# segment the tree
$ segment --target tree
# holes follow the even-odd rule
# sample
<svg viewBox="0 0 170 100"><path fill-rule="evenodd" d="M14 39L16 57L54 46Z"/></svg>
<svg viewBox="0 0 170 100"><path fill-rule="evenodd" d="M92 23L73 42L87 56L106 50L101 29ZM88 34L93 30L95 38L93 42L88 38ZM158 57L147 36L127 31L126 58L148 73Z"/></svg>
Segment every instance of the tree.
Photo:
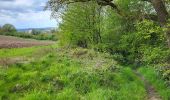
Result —
<svg viewBox="0 0 170 100"><path fill-rule="evenodd" d="M3 32L2 27L2 26L0 26L0 34L2 34L2 30Z"/></svg>
<svg viewBox="0 0 170 100"><path fill-rule="evenodd" d="M11 24L6 24L2 26L2 30L5 32L16 32L16 28Z"/></svg>
<svg viewBox="0 0 170 100"><path fill-rule="evenodd" d="M2 30L2 26L0 26L0 32Z"/></svg>
<svg viewBox="0 0 170 100"><path fill-rule="evenodd" d="M128 5L131 6L132 2L137 2L134 4L139 4L139 5L143 4L144 5L140 7L143 7L142 10L138 10L135 12L139 12L140 16L142 13L142 19L146 19L153 20L159 23L164 28L168 28L168 30L166 32L166 36L169 48L170 48L170 30L168 26L167 27L169 15L168 10L166 6L167 5L169 5L169 1L168 0L126 0L127 1L128 1ZM47 8L48 8L54 12L52 12L53 18L56 14L56 12L62 12L67 9L68 5L79 2L88 2L93 0L90 0L59 0L49 0L47 4ZM125 2L125 0L121 1L123 0L94 0L96 1L98 5L105 6L109 6L118 14L122 17L127 18L131 17L132 19L136 16L132 16L124 12L121 8L121 6L119 2ZM152 5L152 7L149 7L150 11L148 12L147 13L148 7L147 9L146 5ZM132 12L136 10L134 9L130 10L132 11ZM152 12L155 11L154 13Z"/></svg>
<svg viewBox="0 0 170 100"><path fill-rule="evenodd" d="M74 4L70 5L69 8L62 17L63 19L63 21L60 26L61 32L61 40L64 44L64 42L75 45L83 47L92 47L92 46L97 44L101 42L101 30L100 32L101 24L100 26L101 17L100 12L101 14L101 8L94 2L85 2L87 3L82 3Z"/></svg>
<svg viewBox="0 0 170 100"><path fill-rule="evenodd" d="M32 29L32 33L33 35L37 35L41 33L41 31L34 29Z"/></svg>

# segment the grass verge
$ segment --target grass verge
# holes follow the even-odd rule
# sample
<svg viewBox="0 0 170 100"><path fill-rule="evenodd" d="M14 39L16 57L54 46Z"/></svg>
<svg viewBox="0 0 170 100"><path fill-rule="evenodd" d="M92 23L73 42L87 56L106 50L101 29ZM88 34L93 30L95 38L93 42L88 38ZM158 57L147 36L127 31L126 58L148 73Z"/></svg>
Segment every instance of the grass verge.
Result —
<svg viewBox="0 0 170 100"><path fill-rule="evenodd" d="M154 69L155 68L147 67L141 67L140 69L139 67L139 72L151 83L160 95L161 96L163 100L170 100L170 87L166 86L165 82L162 80Z"/></svg>

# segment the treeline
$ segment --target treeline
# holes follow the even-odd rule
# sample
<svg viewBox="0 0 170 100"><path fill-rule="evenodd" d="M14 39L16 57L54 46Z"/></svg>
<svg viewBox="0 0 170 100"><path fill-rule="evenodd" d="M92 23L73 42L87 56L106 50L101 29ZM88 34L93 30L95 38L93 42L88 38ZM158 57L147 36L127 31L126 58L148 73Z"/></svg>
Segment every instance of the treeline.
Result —
<svg viewBox="0 0 170 100"><path fill-rule="evenodd" d="M89 48L94 49L101 52L108 52L118 61L122 64L129 65L133 66L135 68L143 66L150 66L155 68L159 73L166 81L168 83L170 83L170 50L168 47L167 37L166 37L165 33L168 29L166 27L162 27L157 21L151 20L151 18L145 17L145 13L149 13L154 15L156 13L150 4L145 2L141 2L138 0L117 0L116 4L119 4L119 8L121 8L123 17L118 13L110 7L103 7L94 1L82 2L71 3L66 9L61 16L63 20L60 26L60 30L59 34L60 40L61 45L75 47L77 46L85 48ZM48 3L51 4L51 8L54 8L56 6L52 6L53 2ZM55 17L55 11L51 10L53 11L53 16Z"/></svg>
<svg viewBox="0 0 170 100"><path fill-rule="evenodd" d="M28 38L40 40L51 40L56 41L57 39L57 34L56 36L57 32L53 30L49 33L43 33L35 29L33 29L31 33L23 32L18 32L16 28L11 24L6 24L1 27L0 28L0 35L14 36L24 38Z"/></svg>

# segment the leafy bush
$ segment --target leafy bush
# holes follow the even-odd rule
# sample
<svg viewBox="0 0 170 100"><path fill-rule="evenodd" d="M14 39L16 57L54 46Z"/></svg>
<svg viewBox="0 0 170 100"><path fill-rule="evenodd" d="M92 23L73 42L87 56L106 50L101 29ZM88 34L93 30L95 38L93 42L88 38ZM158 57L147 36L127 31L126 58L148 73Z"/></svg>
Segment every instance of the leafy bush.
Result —
<svg viewBox="0 0 170 100"><path fill-rule="evenodd" d="M142 46L141 49L140 49L143 55L142 60L144 64L158 64L163 63L161 64L168 62L168 61L170 58L170 50L166 48L162 47L156 47Z"/></svg>
<svg viewBox="0 0 170 100"><path fill-rule="evenodd" d="M120 50L124 52L120 53L126 58L128 62L133 63L143 63L148 64L155 63L152 61L159 62L164 61L168 58L166 53L168 53L168 51L166 48L165 38L163 34L162 33L164 32L162 28L158 25L156 23L149 21L145 20L136 24L136 32L130 33L126 33L128 34L123 35L120 41Z"/></svg>

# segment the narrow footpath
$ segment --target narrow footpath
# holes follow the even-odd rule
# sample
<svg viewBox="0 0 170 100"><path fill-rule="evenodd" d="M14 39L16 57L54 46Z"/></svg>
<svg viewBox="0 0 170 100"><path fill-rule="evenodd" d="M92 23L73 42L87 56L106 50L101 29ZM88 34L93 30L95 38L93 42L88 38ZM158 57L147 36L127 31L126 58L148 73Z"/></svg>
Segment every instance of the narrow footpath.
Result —
<svg viewBox="0 0 170 100"><path fill-rule="evenodd" d="M147 99L150 100L162 100L160 96L157 92L155 88L148 82L149 81L145 79L144 76L141 75L138 71L134 70L134 72L141 80L141 82L142 80L145 86L145 88L147 92Z"/></svg>

